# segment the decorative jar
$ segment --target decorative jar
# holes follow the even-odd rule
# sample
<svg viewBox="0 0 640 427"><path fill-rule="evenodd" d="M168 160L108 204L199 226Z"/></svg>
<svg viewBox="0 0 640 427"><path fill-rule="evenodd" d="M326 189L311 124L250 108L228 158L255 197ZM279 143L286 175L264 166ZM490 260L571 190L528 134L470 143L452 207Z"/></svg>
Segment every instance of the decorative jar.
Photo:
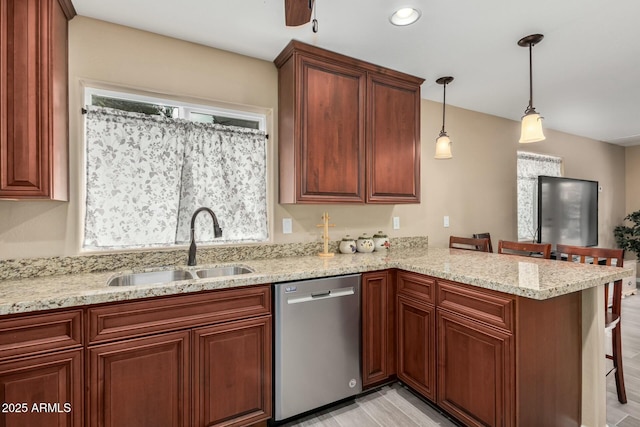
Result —
<svg viewBox="0 0 640 427"><path fill-rule="evenodd" d="M388 236L381 231L378 231L373 237L375 251L383 251L389 249L390 245L390 241Z"/></svg>
<svg viewBox="0 0 640 427"><path fill-rule="evenodd" d="M363 253L370 253L374 251L375 247L375 245L373 239L369 236L365 234L364 234L358 238L356 244L357 251Z"/></svg>
<svg viewBox="0 0 640 427"><path fill-rule="evenodd" d="M356 241L349 235L345 235L345 236L341 241L339 245L339 249L340 253L345 254L352 254L356 252Z"/></svg>

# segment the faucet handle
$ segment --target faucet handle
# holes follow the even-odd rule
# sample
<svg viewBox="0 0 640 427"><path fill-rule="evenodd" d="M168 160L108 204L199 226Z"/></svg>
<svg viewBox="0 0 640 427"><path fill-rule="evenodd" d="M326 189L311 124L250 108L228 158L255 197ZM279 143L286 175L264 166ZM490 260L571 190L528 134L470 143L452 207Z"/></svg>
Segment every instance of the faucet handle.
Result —
<svg viewBox="0 0 640 427"><path fill-rule="evenodd" d="M215 238L219 238L222 237L222 230L219 226L215 226L214 224L214 234Z"/></svg>

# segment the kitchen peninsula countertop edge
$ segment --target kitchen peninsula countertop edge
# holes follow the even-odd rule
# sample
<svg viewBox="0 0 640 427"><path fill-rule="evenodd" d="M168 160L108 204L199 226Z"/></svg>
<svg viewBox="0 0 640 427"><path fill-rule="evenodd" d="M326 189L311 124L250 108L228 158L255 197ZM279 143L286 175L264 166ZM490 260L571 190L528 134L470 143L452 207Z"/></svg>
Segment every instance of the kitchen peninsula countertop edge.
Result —
<svg viewBox="0 0 640 427"><path fill-rule="evenodd" d="M591 288L632 275L632 269L589 265L559 261L444 248L393 249L384 252L358 253L351 255L337 254L331 258L308 256L243 261L200 265L193 267L182 265L165 266L156 268L39 277L0 281L0 315L23 313L164 296L308 279L382 270L391 268L408 271L533 299L542 300ZM130 273L166 269L196 270L229 265L241 265L253 269L253 273L214 278L190 279L160 284L124 286L108 286L107 282L114 276Z"/></svg>

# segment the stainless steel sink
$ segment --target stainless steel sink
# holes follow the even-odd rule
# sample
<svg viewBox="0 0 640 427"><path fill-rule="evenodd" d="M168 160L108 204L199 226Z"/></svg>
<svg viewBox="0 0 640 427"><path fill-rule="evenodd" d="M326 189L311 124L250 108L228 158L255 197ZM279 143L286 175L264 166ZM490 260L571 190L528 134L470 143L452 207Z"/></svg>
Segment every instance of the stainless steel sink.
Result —
<svg viewBox="0 0 640 427"><path fill-rule="evenodd" d="M253 273L253 270L249 268L241 266L229 266L225 267L217 267L199 270L195 272L198 278L209 278L227 276L237 275L244 274Z"/></svg>
<svg viewBox="0 0 640 427"><path fill-rule="evenodd" d="M175 281L195 279L194 278L191 272L183 270L165 270L163 271L132 273L112 278L107 282L108 286L126 286L152 284L170 283Z"/></svg>

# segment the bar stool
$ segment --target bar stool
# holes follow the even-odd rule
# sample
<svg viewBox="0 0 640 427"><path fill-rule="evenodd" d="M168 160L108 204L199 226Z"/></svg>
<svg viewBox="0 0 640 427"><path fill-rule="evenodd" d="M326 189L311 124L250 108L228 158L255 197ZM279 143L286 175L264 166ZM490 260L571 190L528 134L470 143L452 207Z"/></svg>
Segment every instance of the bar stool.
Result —
<svg viewBox="0 0 640 427"><path fill-rule="evenodd" d="M618 280L614 282L612 303L611 310L608 306L609 296L609 284L604 285L605 297L605 330L610 330L612 337L612 355L607 354L606 358L613 361L613 369L606 374L614 373L618 398L621 403L627 403L626 392L624 382L621 342L621 310L622 288L622 280ZM610 266L615 262L615 267L623 267L624 254L624 250L620 249L613 249L597 248L563 245L557 244L556 259L561 259L563 254L567 256L567 260L571 261L577 256L579 263L588 263L596 265L601 263Z"/></svg>
<svg viewBox="0 0 640 427"><path fill-rule="evenodd" d="M521 242L506 241L500 240L498 246L498 253L501 254L528 256L538 256L547 259L551 259L551 244Z"/></svg>
<svg viewBox="0 0 640 427"><path fill-rule="evenodd" d="M488 239L484 238L480 239L454 236L450 236L449 248L469 250L485 252L489 252L488 248L489 243Z"/></svg>
<svg viewBox="0 0 640 427"><path fill-rule="evenodd" d="M488 239L488 250L489 252L493 252L491 237L489 232L484 232L486 233L479 233L473 234L473 238L484 238Z"/></svg>

